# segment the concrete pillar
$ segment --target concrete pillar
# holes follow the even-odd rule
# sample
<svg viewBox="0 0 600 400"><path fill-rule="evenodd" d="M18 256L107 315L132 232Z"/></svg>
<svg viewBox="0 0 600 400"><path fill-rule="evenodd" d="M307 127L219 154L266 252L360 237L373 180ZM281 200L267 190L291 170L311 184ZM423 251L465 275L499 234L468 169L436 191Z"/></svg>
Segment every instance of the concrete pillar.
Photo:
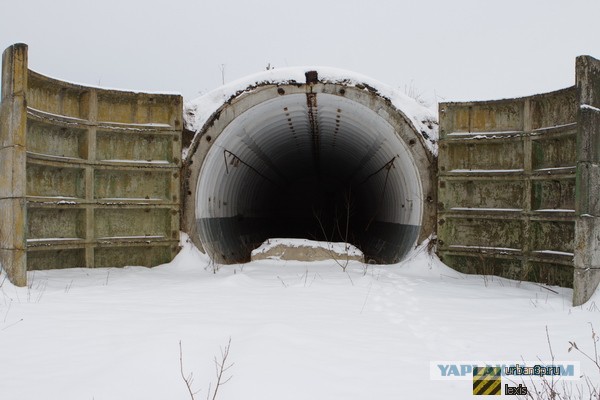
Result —
<svg viewBox="0 0 600 400"><path fill-rule="evenodd" d="M95 187L94 189L95 170L94 165L88 164L85 168L85 198L88 203L85 209L86 215L85 219L86 227L85 238L86 242L85 251L86 267L91 268L95 268L95 247L94 243L95 237L95 206L93 208ZM96 149L97 139L96 141L97 125L98 104L97 91L91 88L84 96L86 114L85 116L92 124L87 127L87 159L91 161L96 161Z"/></svg>
<svg viewBox="0 0 600 400"><path fill-rule="evenodd" d="M4 51L2 59L2 88L0 110L0 242L0 264L12 283L18 286L25 286L27 282L26 239L26 134L27 117L26 99L28 72L28 49L26 44L15 44Z"/></svg>
<svg viewBox="0 0 600 400"><path fill-rule="evenodd" d="M600 109L600 61L588 56L579 56L576 61L576 84L579 107L578 114L577 150L578 154L576 185L576 213L574 271L574 282L573 305L580 305L586 302L594 293L600 282Z"/></svg>

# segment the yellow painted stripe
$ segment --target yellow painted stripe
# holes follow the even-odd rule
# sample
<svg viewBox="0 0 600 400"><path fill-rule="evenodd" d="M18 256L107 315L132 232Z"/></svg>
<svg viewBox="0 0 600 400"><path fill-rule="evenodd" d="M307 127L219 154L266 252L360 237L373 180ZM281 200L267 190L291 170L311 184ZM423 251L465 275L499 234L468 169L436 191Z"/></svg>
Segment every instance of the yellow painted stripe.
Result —
<svg viewBox="0 0 600 400"><path fill-rule="evenodd" d="M473 376L481 376L500 377L501 375L501 368L499 367L475 367L473 371Z"/></svg>
<svg viewBox="0 0 600 400"><path fill-rule="evenodd" d="M501 393L501 384L500 380L496 380L491 384L487 390L485 390L483 394L486 395L500 395Z"/></svg>
<svg viewBox="0 0 600 400"><path fill-rule="evenodd" d="M473 391L478 393L487 391L488 388L493 386L494 387L500 384L501 380L481 380L483 381L474 382L473 387Z"/></svg>
<svg viewBox="0 0 600 400"><path fill-rule="evenodd" d="M500 395L501 393L501 386L500 382L494 382L489 386L485 386L477 390L473 390L473 395Z"/></svg>
<svg viewBox="0 0 600 400"><path fill-rule="evenodd" d="M483 377L475 380L473 380L473 384L475 385L483 382L484 383L487 381L500 380L500 378L498 377Z"/></svg>

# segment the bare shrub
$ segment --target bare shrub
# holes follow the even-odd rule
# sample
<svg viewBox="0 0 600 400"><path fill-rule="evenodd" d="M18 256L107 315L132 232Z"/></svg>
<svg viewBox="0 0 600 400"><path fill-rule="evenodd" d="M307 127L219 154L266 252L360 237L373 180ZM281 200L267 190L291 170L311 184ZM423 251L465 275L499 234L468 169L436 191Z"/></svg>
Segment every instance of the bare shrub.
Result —
<svg viewBox="0 0 600 400"><path fill-rule="evenodd" d="M526 384L531 388L526 395L520 395L516 397L520 399L543 400L600 400L600 358L598 352L598 346L599 336L595 331L593 326L590 322L591 330L592 350L583 350L574 342L569 341L570 346L567 352L576 351L592 362L595 367L594 375L597 375L595 380L585 373L581 377L583 382L579 384L558 379L553 376L543 376L537 382L532 379ZM555 356L552 347L547 326L546 329L546 334L552 365L555 361Z"/></svg>
<svg viewBox="0 0 600 400"><path fill-rule="evenodd" d="M221 353L220 358L214 357L215 372L216 378L216 383L213 388L211 381L209 384L206 399L209 400L216 400L219 388L231 380L233 376L225 376L229 369L233 367L234 363L228 363L228 359L231 345L231 338L229 338L227 345L221 348ZM195 396L201 391L199 389L195 391L192 389L194 380L193 372L186 375L184 371L183 362L183 355L182 344L180 340L179 346L180 374L184 382L191 400L195 400Z"/></svg>

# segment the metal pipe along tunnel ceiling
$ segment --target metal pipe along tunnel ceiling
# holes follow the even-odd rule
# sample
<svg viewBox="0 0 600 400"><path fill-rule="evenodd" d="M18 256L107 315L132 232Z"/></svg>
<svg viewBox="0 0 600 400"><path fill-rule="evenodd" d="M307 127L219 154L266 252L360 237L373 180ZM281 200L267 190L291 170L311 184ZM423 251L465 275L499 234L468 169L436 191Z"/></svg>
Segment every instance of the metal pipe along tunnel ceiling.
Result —
<svg viewBox="0 0 600 400"><path fill-rule="evenodd" d="M417 242L422 232L430 186L428 165L431 155L423 144L424 140L403 114L383 98L369 91L337 85L302 85L257 88L223 106L217 116L218 122L209 121L202 131L194 154L189 158L195 166L194 209L192 236L216 262L225 263L249 261L250 251L267 238L285 237L332 241L346 241L360 248L369 262L392 263L401 260Z"/></svg>

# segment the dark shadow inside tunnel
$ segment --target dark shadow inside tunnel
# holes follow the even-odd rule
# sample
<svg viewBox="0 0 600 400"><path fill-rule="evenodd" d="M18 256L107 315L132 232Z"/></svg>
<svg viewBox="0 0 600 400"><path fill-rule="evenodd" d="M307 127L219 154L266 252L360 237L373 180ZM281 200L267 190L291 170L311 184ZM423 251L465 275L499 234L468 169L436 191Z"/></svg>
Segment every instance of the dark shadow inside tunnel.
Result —
<svg viewBox="0 0 600 400"><path fill-rule="evenodd" d="M311 176L292 183L279 194L273 196L276 201L273 207L275 217L280 223L279 231L281 237L300 238L308 238L312 240L322 241L358 243L355 230L357 226L356 220L357 214L356 201L352 194L351 185L336 181L330 178L325 179L315 176Z"/></svg>

